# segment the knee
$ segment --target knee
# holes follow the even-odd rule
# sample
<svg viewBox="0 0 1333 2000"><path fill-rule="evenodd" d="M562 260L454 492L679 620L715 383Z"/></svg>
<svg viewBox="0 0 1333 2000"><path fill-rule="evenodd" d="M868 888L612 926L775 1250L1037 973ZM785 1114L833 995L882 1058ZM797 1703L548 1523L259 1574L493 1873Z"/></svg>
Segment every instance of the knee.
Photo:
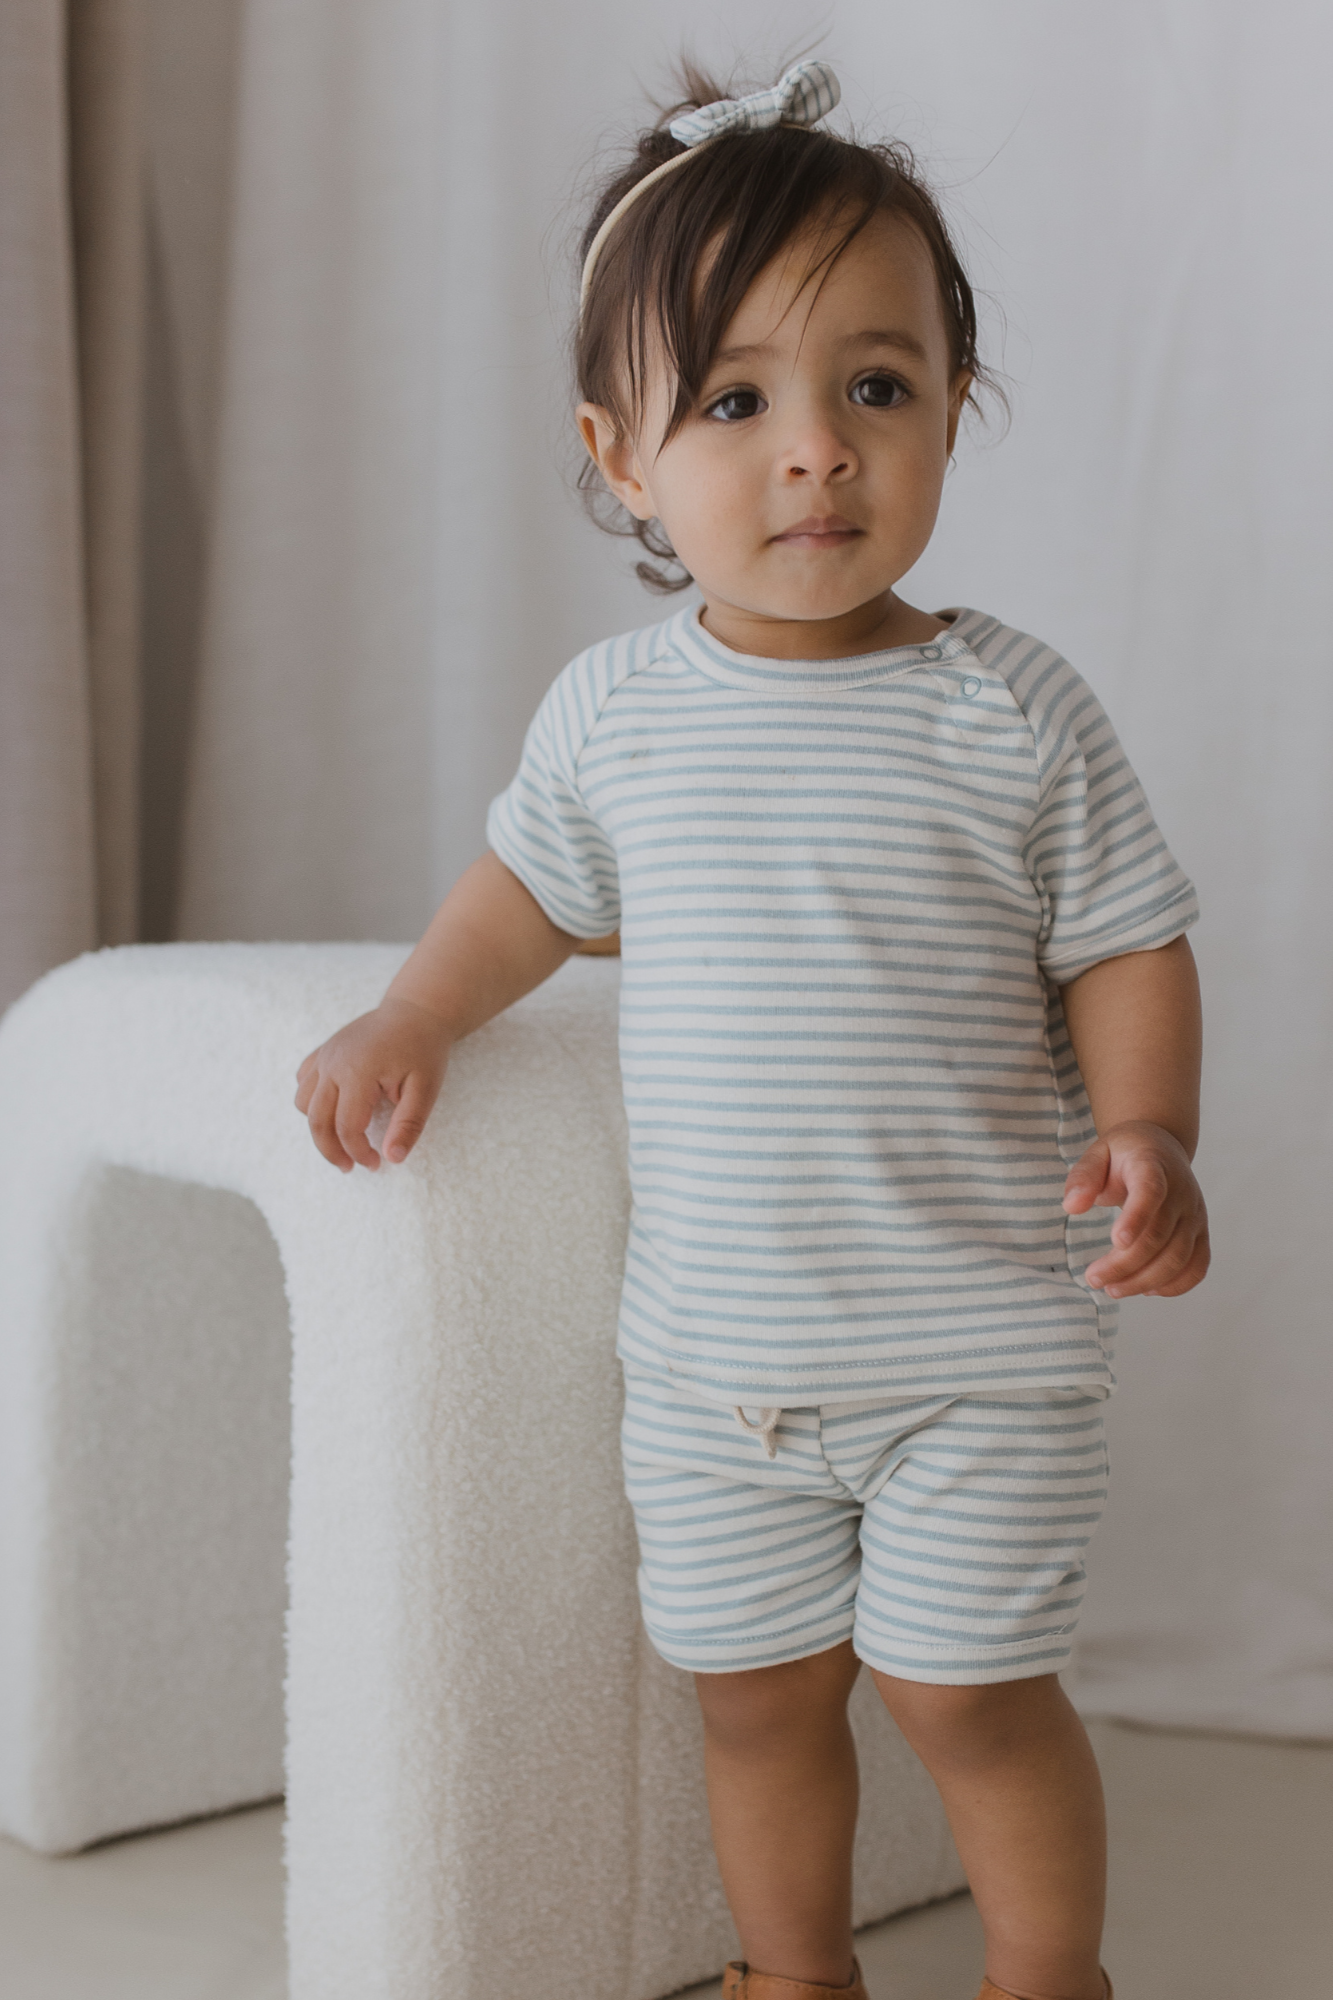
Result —
<svg viewBox="0 0 1333 2000"><path fill-rule="evenodd" d="M796 1734L816 1734L845 1726L846 1703L860 1666L848 1644L806 1659L740 1672L694 1676L707 1734L713 1744L732 1750L761 1749L776 1741L790 1741Z"/></svg>
<svg viewBox="0 0 1333 2000"><path fill-rule="evenodd" d="M986 1763L1013 1753L1035 1731L1048 1728L1053 1710L1067 1701L1054 1674L988 1685L948 1686L906 1681L878 1673L874 1676L882 1698L910 1744L928 1765L943 1763Z"/></svg>

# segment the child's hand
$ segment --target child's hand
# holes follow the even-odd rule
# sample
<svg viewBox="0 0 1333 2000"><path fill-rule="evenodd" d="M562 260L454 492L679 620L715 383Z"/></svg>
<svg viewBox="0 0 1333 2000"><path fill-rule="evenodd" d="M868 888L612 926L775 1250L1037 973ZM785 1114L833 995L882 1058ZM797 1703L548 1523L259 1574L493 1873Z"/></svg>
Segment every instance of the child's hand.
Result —
<svg viewBox="0 0 1333 2000"><path fill-rule="evenodd" d="M1144 1120L1116 1125L1086 1150L1067 1175L1063 1206L1068 1214L1081 1214L1096 1206L1118 1206L1123 1210L1112 1231L1113 1251L1088 1267L1086 1282L1113 1298L1141 1295L1177 1297L1202 1282L1210 1259L1206 1206L1182 1144L1168 1131Z"/></svg>
<svg viewBox="0 0 1333 2000"><path fill-rule="evenodd" d="M405 1159L420 1136L443 1081L450 1045L443 1021L423 1007L403 999L387 998L379 1007L347 1024L305 1059L299 1070L295 1107L308 1116L313 1141L326 1159L346 1173L358 1162L374 1172L381 1161L366 1131L379 1105L386 1099L395 1106L383 1143L383 1158L395 1163Z"/></svg>

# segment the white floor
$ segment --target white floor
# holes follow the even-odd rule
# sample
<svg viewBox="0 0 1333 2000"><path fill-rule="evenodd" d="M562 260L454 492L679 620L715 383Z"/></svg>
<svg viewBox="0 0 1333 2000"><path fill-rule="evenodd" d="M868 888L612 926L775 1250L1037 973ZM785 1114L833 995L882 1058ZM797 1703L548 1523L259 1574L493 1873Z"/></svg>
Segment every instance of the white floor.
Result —
<svg viewBox="0 0 1333 2000"><path fill-rule="evenodd" d="M1326 2000L1333 1991L1333 1747L1274 1744L1098 1725L1093 1728L1111 1807L1113 1865L1106 1956L1119 2000ZM7 2000L283 2000L280 1806L269 1806L103 1847L84 1855L53 1862L0 1839L0 1994ZM962 1896L889 1922L862 1935L860 1948L873 2000L974 2000L981 1975L980 1936L970 1900ZM718 1987L697 1987L688 2000L713 2000Z"/></svg>

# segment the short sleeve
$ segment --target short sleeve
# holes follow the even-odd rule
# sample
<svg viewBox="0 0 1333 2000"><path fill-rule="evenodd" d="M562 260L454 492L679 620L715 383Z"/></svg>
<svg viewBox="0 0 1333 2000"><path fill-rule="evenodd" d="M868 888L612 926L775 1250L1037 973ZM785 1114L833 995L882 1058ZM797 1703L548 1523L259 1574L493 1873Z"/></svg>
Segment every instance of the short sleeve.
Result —
<svg viewBox="0 0 1333 2000"><path fill-rule="evenodd" d="M1059 681L1043 716L1034 720L1040 775L1038 803L1025 848L1026 867L1043 900L1043 920L1037 956L1043 973L1055 984L1066 984L1104 959L1166 944L1198 919L1195 889L1167 847L1144 792L1099 701L1063 661Z"/></svg>
<svg viewBox="0 0 1333 2000"><path fill-rule="evenodd" d="M498 858L519 877L557 927L580 938L602 937L617 929L621 917L615 849L580 794L576 764L587 732L578 695L567 668L547 693L528 732L518 770L508 789L493 801L488 814L486 839Z"/></svg>

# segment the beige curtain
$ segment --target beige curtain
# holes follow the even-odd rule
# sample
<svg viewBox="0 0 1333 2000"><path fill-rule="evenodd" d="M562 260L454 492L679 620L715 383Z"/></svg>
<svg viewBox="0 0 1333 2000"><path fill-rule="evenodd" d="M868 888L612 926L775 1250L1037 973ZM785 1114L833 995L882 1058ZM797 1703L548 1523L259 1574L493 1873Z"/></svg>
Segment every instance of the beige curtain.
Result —
<svg viewBox="0 0 1333 2000"><path fill-rule="evenodd" d="M6 0L0 26L0 1007L53 964L97 944L188 937L411 936L478 845L485 800L502 782L556 657L642 614L615 552L584 538L545 415L557 401L545 301L553 187L572 180L598 114L592 78L541 104L528 158L494 108L521 37L433 0Z"/></svg>
<svg viewBox="0 0 1333 2000"><path fill-rule="evenodd" d="M139 923L139 563L142 343L142 97L144 13L137 0L11 0L0 13L0 664L0 1006L48 967L92 944L134 938Z"/></svg>

